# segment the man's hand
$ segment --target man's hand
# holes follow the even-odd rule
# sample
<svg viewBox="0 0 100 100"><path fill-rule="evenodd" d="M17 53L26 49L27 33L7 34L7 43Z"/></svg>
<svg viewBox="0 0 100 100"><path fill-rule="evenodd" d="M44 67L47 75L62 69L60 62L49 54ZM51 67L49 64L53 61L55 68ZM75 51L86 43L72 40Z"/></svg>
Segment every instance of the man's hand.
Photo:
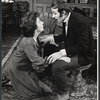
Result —
<svg viewBox="0 0 100 100"><path fill-rule="evenodd" d="M47 60L45 60L49 63L47 64L50 64L54 62L60 58L62 57L62 53L60 51L52 54L48 57L47 56Z"/></svg>
<svg viewBox="0 0 100 100"><path fill-rule="evenodd" d="M72 62L71 61L71 58L70 58L66 56L64 57L62 57L58 60L62 60L68 63Z"/></svg>
<svg viewBox="0 0 100 100"><path fill-rule="evenodd" d="M52 34L48 35L43 35L39 37L39 41L43 43L44 46L47 42L53 42L54 41L53 36Z"/></svg>

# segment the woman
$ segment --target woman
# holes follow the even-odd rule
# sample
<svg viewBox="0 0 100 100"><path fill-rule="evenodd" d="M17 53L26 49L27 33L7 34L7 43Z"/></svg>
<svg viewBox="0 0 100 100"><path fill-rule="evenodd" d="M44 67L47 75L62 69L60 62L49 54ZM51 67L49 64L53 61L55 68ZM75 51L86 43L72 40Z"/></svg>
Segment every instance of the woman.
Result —
<svg viewBox="0 0 100 100"><path fill-rule="evenodd" d="M40 33L44 30L43 27L43 23L39 18L39 14L36 12L27 12L23 18L22 17L22 22L21 27L23 31L24 36L18 45L16 50L12 58L7 67L8 74L11 81L13 87L17 93L19 95L28 100L29 99L35 98L45 94L46 93L52 93L52 90L42 82L38 79L35 69L37 68L41 68L46 67L45 63L44 63L45 61L46 60L39 56L39 47L37 43L37 38Z"/></svg>

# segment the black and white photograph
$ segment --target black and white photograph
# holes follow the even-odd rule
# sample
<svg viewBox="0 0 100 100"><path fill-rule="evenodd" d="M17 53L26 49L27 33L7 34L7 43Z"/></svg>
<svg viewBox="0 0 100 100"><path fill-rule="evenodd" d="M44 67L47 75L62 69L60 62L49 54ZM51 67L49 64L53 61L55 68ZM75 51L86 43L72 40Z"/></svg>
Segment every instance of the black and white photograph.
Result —
<svg viewBox="0 0 100 100"><path fill-rule="evenodd" d="M1 17L2 15L1 22L1 88L1 100L98 100L98 69L99 71L98 64L98 0L1 0Z"/></svg>

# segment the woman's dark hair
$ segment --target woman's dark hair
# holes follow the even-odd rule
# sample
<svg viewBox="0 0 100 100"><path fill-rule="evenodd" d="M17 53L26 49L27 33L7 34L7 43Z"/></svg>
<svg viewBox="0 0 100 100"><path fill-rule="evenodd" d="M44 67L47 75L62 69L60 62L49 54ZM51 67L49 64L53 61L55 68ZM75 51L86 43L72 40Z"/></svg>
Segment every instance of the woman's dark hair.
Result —
<svg viewBox="0 0 100 100"><path fill-rule="evenodd" d="M67 14L68 13L73 11L72 10L69 4L68 5L65 1L61 0L59 0L57 1L52 3L51 8L55 8L54 9L58 8L58 11L61 15L62 13L62 11L65 10Z"/></svg>
<svg viewBox="0 0 100 100"><path fill-rule="evenodd" d="M37 12L28 11L23 17L21 20L20 28L23 33L24 36L26 37L30 37L34 36L34 32L37 28L36 22L36 18L39 17L39 13Z"/></svg>

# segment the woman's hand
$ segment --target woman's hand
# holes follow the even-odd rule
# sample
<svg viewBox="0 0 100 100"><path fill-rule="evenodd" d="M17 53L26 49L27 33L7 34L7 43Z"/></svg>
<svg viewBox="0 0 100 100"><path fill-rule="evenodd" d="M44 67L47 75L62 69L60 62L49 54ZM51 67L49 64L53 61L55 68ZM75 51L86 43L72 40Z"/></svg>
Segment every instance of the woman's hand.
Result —
<svg viewBox="0 0 100 100"><path fill-rule="evenodd" d="M35 66L32 68L36 71L34 72L40 73L44 71L45 69L45 67Z"/></svg>
<svg viewBox="0 0 100 100"><path fill-rule="evenodd" d="M44 46L47 42L53 42L54 38L53 40L53 35L51 34L49 35L43 35L39 37L39 41L43 43Z"/></svg>
<svg viewBox="0 0 100 100"><path fill-rule="evenodd" d="M48 57L47 56L47 60L45 60L49 63L47 64L50 64L54 62L62 57L62 53L59 51L60 52L56 52L52 54Z"/></svg>

